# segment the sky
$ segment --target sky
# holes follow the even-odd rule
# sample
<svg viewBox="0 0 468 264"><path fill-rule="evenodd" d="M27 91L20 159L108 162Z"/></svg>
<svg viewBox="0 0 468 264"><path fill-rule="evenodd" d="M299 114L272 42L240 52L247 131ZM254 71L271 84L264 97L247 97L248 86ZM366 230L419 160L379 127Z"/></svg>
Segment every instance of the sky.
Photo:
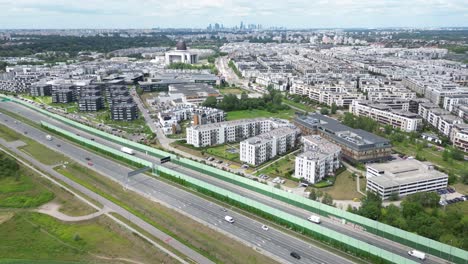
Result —
<svg viewBox="0 0 468 264"><path fill-rule="evenodd" d="M209 24L219 23L229 26L239 25L242 20L246 24L261 24L265 26L283 26L289 28L348 28L361 27L368 28L391 27L423 27L468 26L468 0L270 0L266 1L256 0L104 0L0 0L0 28L128 28L153 28L158 27L165 28L169 27L180 28L205 28Z"/></svg>

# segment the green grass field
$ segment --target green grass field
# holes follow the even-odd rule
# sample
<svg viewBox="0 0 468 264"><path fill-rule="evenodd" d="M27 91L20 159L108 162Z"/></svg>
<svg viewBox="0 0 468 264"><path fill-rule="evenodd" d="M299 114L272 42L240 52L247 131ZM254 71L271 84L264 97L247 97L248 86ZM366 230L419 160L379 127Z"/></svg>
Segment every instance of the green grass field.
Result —
<svg viewBox="0 0 468 264"><path fill-rule="evenodd" d="M23 175L24 172L20 169L18 177L14 176L0 178L0 207L7 208L30 208L39 206L54 199L54 194L48 190L44 188L40 188L34 184L33 180L29 177Z"/></svg>
<svg viewBox="0 0 468 264"><path fill-rule="evenodd" d="M34 97L27 95L21 95L21 97L34 101L38 103L46 104L48 105L52 104L52 97L50 96L42 96Z"/></svg>
<svg viewBox="0 0 468 264"><path fill-rule="evenodd" d="M356 182L357 178L353 179L352 173L346 170L338 175L337 174L336 179L334 185L330 187L320 188L322 192L330 194L334 199L339 200L352 200L355 198L361 198L362 196L356 189ZM365 185L364 188L365 190Z"/></svg>
<svg viewBox="0 0 468 264"><path fill-rule="evenodd" d="M0 124L0 137L9 142L19 140L21 139L21 135L10 129L6 126L2 124Z"/></svg>
<svg viewBox="0 0 468 264"><path fill-rule="evenodd" d="M219 89L219 91L222 95L231 94L236 94L234 95L243 94L241 93L245 90L243 90L239 88L221 88L223 89ZM248 93L248 91L245 92Z"/></svg>
<svg viewBox="0 0 468 264"><path fill-rule="evenodd" d="M392 147L397 151L409 156L416 156L417 154L421 157L434 164L441 168L447 172L452 172L456 175L461 175L462 170L466 168L466 161L459 161L455 160L445 161L443 160L441 151L434 150L428 147L422 149L422 150L418 151L416 145L405 142L404 143L396 144Z"/></svg>
<svg viewBox="0 0 468 264"><path fill-rule="evenodd" d="M10 219L0 225L0 237L9 239L0 239L0 254L2 258L11 259L33 260L54 261L69 261L85 263L129 263L125 261L120 261L116 258L125 258L146 263L175 263L175 261L164 253L159 251L136 236L118 226L105 216L79 223L65 223L43 214L28 212L18 212Z"/></svg>
<svg viewBox="0 0 468 264"><path fill-rule="evenodd" d="M240 157L239 150L240 147L239 144L235 144L229 145L225 144L223 145L207 148L205 152L208 153L205 155L211 155L219 157L228 160L236 162L240 162L239 157ZM233 153L226 151L231 148L235 148L237 150L236 153Z"/></svg>
<svg viewBox="0 0 468 264"><path fill-rule="evenodd" d="M272 117L277 118L286 119L290 120L294 118L296 112L292 109L280 111L277 113L272 113L265 110L261 110L253 109L255 110L251 110L233 111L227 112L227 120L234 120L250 118L268 117Z"/></svg>
<svg viewBox="0 0 468 264"><path fill-rule="evenodd" d="M262 169L255 174L257 175L264 174L270 176L271 178L280 177L285 177L287 178L291 176L294 171L295 161L294 155L290 154L278 161L272 163L268 166Z"/></svg>

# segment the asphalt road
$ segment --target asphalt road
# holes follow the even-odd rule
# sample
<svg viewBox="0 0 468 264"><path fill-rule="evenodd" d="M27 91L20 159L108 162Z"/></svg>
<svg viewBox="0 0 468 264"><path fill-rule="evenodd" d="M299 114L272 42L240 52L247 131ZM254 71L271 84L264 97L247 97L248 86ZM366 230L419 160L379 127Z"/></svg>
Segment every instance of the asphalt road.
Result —
<svg viewBox="0 0 468 264"><path fill-rule="evenodd" d="M131 178L128 187L150 199L161 202L166 205L191 216L195 219L208 224L209 226L230 236L235 237L263 252L278 259L282 262L299 263L352 263L352 262L313 245L272 228L267 231L261 229L262 223L230 210L224 212L222 207L218 205L205 200L195 195L143 174L139 174ZM27 136L76 160L83 162L86 158L90 158L93 163L92 168L103 175L124 185L126 177L125 176L131 169L105 158L82 149L72 144L56 138L49 142L45 137L46 133L22 123L15 124L11 118L1 115L0 122L14 129L19 133L28 132ZM0 107L17 113L36 121L45 120L49 122L51 120L19 105L12 103L0 103ZM289 255L293 250L301 255L301 260L296 260ZM232 224L223 220L226 215L232 216L236 221ZM4 122L4 118L10 121ZM62 147L56 147L58 143Z"/></svg>
<svg viewBox="0 0 468 264"><path fill-rule="evenodd" d="M305 219L312 214L307 211L266 196L215 178L183 167L172 163L166 163L162 166L175 170L192 177L202 180L206 182L255 200L264 204ZM354 238L382 248L393 253L398 254L404 257L408 257L407 253L411 248L358 229L353 228L348 225L344 225L340 222L322 217L322 226L323 226ZM88 138L94 138L96 142L118 149L120 148L120 145L96 137L73 128L18 105L16 108L22 115L31 116L31 120L44 120L64 129ZM160 160L158 159L136 151L134 156L156 163ZM434 256L430 256L424 263L446 263L445 261Z"/></svg>

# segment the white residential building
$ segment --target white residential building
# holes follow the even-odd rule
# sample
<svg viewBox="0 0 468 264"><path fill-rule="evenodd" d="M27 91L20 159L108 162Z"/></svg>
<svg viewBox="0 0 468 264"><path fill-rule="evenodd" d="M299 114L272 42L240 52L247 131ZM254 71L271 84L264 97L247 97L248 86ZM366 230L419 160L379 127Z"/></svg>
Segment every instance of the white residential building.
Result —
<svg viewBox="0 0 468 264"><path fill-rule="evenodd" d="M275 129L271 131L245 140L240 143L240 161L256 166L279 155L286 153L297 146L297 138L300 132L298 129L289 127L280 127L282 128Z"/></svg>
<svg viewBox="0 0 468 264"><path fill-rule="evenodd" d="M388 199L394 192L400 196L404 196L420 192L432 191L447 187L448 181L448 175L434 169L433 164L412 159L407 160L393 161L388 163L370 164L366 166L367 170L367 190L374 192L379 195L382 199Z"/></svg>
<svg viewBox="0 0 468 264"><path fill-rule="evenodd" d="M281 119L267 118L256 118L252 119L245 119L202 125L197 125L187 128L186 133L186 139L187 143L196 147L203 147L210 146L232 142L239 142L245 139L259 135L280 127L295 127L289 121Z"/></svg>
<svg viewBox="0 0 468 264"><path fill-rule="evenodd" d="M454 125L451 132L450 139L453 143L454 146L464 151L464 152L468 152L468 124L458 124Z"/></svg>
<svg viewBox="0 0 468 264"><path fill-rule="evenodd" d="M430 103L419 104L418 114L431 125L436 128L439 132L448 137L450 137L452 128L455 125L459 124L463 124L463 120L460 118L451 114L447 111L439 108L437 105Z"/></svg>
<svg viewBox="0 0 468 264"><path fill-rule="evenodd" d="M392 126L394 128L398 128L404 131L410 132L418 130L422 125L422 118L417 114L402 110L395 110L388 104L383 103L375 104L368 101L359 101L355 100L350 106L349 111L355 115L360 116L365 116L371 118L379 123Z"/></svg>
<svg viewBox="0 0 468 264"><path fill-rule="evenodd" d="M341 148L327 140L317 135L312 135L303 137L304 145L304 152L296 157L295 164L295 170L294 177L304 179L311 183L315 183L318 182L328 175L333 175L340 165Z"/></svg>

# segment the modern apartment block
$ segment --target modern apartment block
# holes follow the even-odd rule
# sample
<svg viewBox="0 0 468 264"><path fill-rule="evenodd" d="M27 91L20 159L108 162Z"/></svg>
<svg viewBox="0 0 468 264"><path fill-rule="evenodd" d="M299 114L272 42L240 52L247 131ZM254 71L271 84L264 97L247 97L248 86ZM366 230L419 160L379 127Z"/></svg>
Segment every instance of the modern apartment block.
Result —
<svg viewBox="0 0 468 264"><path fill-rule="evenodd" d="M186 139L187 143L196 147L203 147L210 146L232 142L239 142L245 139L259 135L280 127L291 126L293 125L286 120L270 118L256 118L252 119L245 119L202 125L197 125L187 128L186 133Z"/></svg>
<svg viewBox="0 0 468 264"><path fill-rule="evenodd" d="M335 171L340 167L341 148L335 144L334 144L318 135L311 135L303 137L304 149L303 153L297 156L295 160L295 172L293 176L300 179L303 179L313 184L318 182L327 176L334 175Z"/></svg>
<svg viewBox="0 0 468 264"><path fill-rule="evenodd" d="M454 146L464 151L464 152L468 152L468 124L454 124L452 128L450 136L450 140L452 141Z"/></svg>
<svg viewBox="0 0 468 264"><path fill-rule="evenodd" d="M179 122L186 120L192 120L192 125L201 125L221 122L225 121L226 113L222 110L219 109L200 106L190 105L181 105L163 111L159 111L158 114L159 123L160 123L165 134L173 134L175 129Z"/></svg>
<svg viewBox="0 0 468 264"><path fill-rule="evenodd" d="M51 96L52 94L52 85L48 84L34 84L30 86L30 92L31 96L37 96L35 97L44 96Z"/></svg>
<svg viewBox="0 0 468 264"><path fill-rule="evenodd" d="M76 100L76 95L74 90L68 89L58 89L60 90L53 91L52 94L52 103L68 103L75 102Z"/></svg>
<svg viewBox="0 0 468 264"><path fill-rule="evenodd" d="M420 161L413 159L407 159L409 160L393 161L388 163L370 164L366 166L367 170L366 179L367 177L367 190L376 193L383 199L387 199L394 193L401 197L419 192L423 192L432 191L447 187L448 181L448 175L434 169L433 165L429 163Z"/></svg>
<svg viewBox="0 0 468 264"><path fill-rule="evenodd" d="M297 139L300 132L298 129L289 127L281 127L245 140L240 143L240 161L256 166L269 160L278 155L281 155L291 150L297 146Z"/></svg>
<svg viewBox="0 0 468 264"><path fill-rule="evenodd" d="M369 101L359 101L355 100L350 106L349 111L353 114L359 116L365 116L371 118L376 121L382 124L392 126L393 128L397 128L403 131L410 132L415 131L420 129L422 125L422 119L419 115L403 110L397 110L393 109L389 104L383 103L373 103Z"/></svg>
<svg viewBox="0 0 468 264"><path fill-rule="evenodd" d="M82 96L78 101L79 111L98 111L104 108L104 100L102 96Z"/></svg>
<svg viewBox="0 0 468 264"><path fill-rule="evenodd" d="M360 129L354 129L344 125L338 121L320 114L315 113L305 116L299 116L294 120L294 124L301 130L303 135L317 134L337 145L341 148L343 158L351 162L364 162L388 160L391 154L391 144L389 140Z"/></svg>
<svg viewBox="0 0 468 264"><path fill-rule="evenodd" d="M442 134L450 138L452 127L458 124L463 124L463 120L460 118L451 114L447 110L441 109L436 105L431 103L424 104L420 104L418 114L431 125L435 128Z"/></svg>
<svg viewBox="0 0 468 264"><path fill-rule="evenodd" d="M135 103L116 103L118 104L114 104L111 108L111 116L112 120L123 121L130 121L134 120L138 118L138 114L137 107Z"/></svg>

